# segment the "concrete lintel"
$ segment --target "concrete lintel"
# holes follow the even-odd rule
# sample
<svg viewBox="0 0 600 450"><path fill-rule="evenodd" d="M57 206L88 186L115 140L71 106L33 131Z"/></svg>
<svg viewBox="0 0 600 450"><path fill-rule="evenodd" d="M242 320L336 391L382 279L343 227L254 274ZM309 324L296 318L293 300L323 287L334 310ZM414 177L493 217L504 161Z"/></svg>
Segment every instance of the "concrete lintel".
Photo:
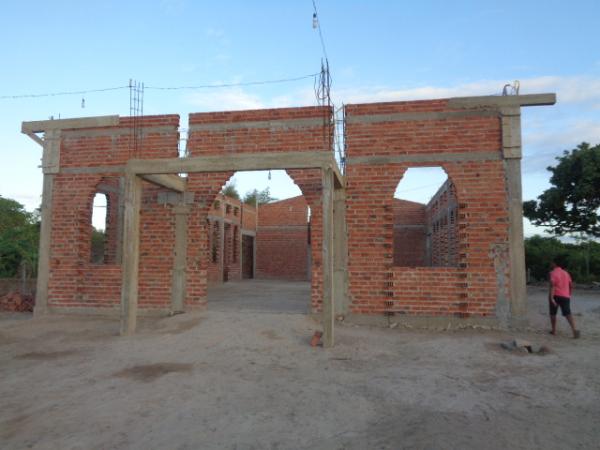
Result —
<svg viewBox="0 0 600 450"><path fill-rule="evenodd" d="M138 174L192 173L250 170L289 169L334 167L336 164L332 153L327 151L303 152L294 152L244 153L229 155L222 155L180 158L171 158L147 160L131 159L127 165L127 172Z"/></svg>
<svg viewBox="0 0 600 450"><path fill-rule="evenodd" d="M421 153L398 155L380 155L358 156L351 156L347 158L347 165L360 164L371 164L375 165L384 164L424 163L432 163L455 162L472 161L501 160L503 155L499 152L493 151L480 151L476 152L468 152L446 153L442 152L430 153Z"/></svg>
<svg viewBox="0 0 600 450"><path fill-rule="evenodd" d="M297 118L279 119L259 121L246 121L224 122L200 124L194 124L189 126L189 132L191 133L199 131L224 131L242 129L267 128L270 129L292 129L323 126L324 122L323 117L315 117L311 118Z"/></svg>
<svg viewBox="0 0 600 450"><path fill-rule="evenodd" d="M52 120L34 121L22 122L22 133L26 134L43 132L51 130L60 130L86 128L90 128L114 126L119 124L119 115L110 115L108 116L100 116L81 118L60 119Z"/></svg>
<svg viewBox="0 0 600 450"><path fill-rule="evenodd" d="M144 180L159 186L179 192L184 192L187 184L187 180L177 175L173 174L144 174L140 176L144 179Z"/></svg>
<svg viewBox="0 0 600 450"><path fill-rule="evenodd" d="M130 136L132 132L132 128L128 127L127 128L95 129L76 129L64 130L63 134L66 139L92 138L99 137L113 137ZM161 126L145 126L140 129L141 135L143 137L153 134L161 134L178 133L178 125L163 125Z"/></svg>
<svg viewBox="0 0 600 450"><path fill-rule="evenodd" d="M491 95L487 96L457 97L448 99L448 107L453 108L466 108L489 107L493 107L514 106L518 107L535 106L554 105L556 102L556 93L543 93L539 94L516 95L498 96Z"/></svg>
<svg viewBox="0 0 600 450"><path fill-rule="evenodd" d="M498 111L478 110L474 111L437 111L415 112L390 113L384 114L350 115L346 116L346 124L366 124L384 122L421 121L429 121L438 120L457 119L469 117L498 117Z"/></svg>
<svg viewBox="0 0 600 450"><path fill-rule="evenodd" d="M80 167L61 167L60 173L71 174L122 174L126 171L126 167L122 165L111 165L107 166L102 166Z"/></svg>

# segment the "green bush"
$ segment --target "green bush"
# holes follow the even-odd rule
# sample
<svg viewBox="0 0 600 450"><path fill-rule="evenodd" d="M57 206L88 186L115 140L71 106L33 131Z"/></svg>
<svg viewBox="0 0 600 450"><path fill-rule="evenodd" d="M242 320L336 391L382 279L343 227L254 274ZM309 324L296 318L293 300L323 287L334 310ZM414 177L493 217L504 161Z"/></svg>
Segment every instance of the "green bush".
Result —
<svg viewBox="0 0 600 450"><path fill-rule="evenodd" d="M586 283L594 281L600 281L600 244L596 242L591 241L575 244L562 242L556 238L536 235L525 240L526 266L532 280L537 281L547 280L551 261L557 257L562 258L566 263L565 269L569 272L575 282Z"/></svg>

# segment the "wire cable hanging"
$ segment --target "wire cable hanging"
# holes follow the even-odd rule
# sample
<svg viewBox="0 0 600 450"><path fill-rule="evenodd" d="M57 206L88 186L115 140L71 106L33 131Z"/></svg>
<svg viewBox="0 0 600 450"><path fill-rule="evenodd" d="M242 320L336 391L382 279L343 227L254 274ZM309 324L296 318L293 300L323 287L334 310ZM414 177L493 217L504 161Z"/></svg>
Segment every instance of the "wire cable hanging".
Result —
<svg viewBox="0 0 600 450"><path fill-rule="evenodd" d="M264 80L244 82L234 83L212 84L189 86L145 86L146 90L150 89L157 90L213 89L235 87L275 84L298 81L311 78L316 79L321 73L317 72L311 74L295 77L270 80ZM0 100L15 99L30 98L53 97L58 96L81 95L102 92L130 89L128 84L123 86L119 86L95 89L89 89L74 91L64 91L48 93L23 94L13 95L4 95L0 96Z"/></svg>
<svg viewBox="0 0 600 450"><path fill-rule="evenodd" d="M0 99L12 99L29 98L52 97L57 96L80 95L84 95L89 93L93 93L129 89L128 85L120 86L104 88L96 89L91 89L76 91L66 91L50 93L27 94L11 95L6 95L0 96Z"/></svg>

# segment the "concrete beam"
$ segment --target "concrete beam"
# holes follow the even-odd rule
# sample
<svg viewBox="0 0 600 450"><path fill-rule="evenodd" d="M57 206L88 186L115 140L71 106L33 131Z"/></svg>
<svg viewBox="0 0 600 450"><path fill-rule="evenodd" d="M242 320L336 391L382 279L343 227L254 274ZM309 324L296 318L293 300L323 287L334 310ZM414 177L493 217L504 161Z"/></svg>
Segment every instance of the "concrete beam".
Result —
<svg viewBox="0 0 600 450"><path fill-rule="evenodd" d="M144 180L159 186L179 192L184 192L187 184L187 180L177 175L173 174L145 174L141 176Z"/></svg>
<svg viewBox="0 0 600 450"><path fill-rule="evenodd" d="M295 118L279 119L256 121L242 121L193 124L189 126L189 132L192 133L198 131L212 131L219 132L240 129L246 129L267 128L271 130L282 130L316 127L324 127L324 117L313 117L311 118Z"/></svg>
<svg viewBox="0 0 600 450"><path fill-rule="evenodd" d="M124 219L122 269L121 304L121 335L126 335L133 334L136 328L138 297L139 253L140 231L140 212L142 192L142 179L133 174L128 174L125 179L125 189L124 200L125 204Z"/></svg>
<svg viewBox="0 0 600 450"><path fill-rule="evenodd" d="M473 110L471 111L436 111L414 112L391 113L379 114L371 114L349 115L346 118L346 124L368 124L386 122L424 121L435 120L457 119L469 117L498 117L497 111L479 110Z"/></svg>
<svg viewBox="0 0 600 450"><path fill-rule="evenodd" d="M554 105L556 102L556 93L543 93L541 94L515 95L499 96L492 95L488 96L457 97L448 99L448 107L453 108L465 108L490 107L518 107L535 106Z"/></svg>
<svg viewBox="0 0 600 450"><path fill-rule="evenodd" d="M334 278L333 274L334 262L334 251L333 247L334 229L333 217L334 211L334 206L333 195L334 191L333 180L333 172L331 168L327 168L322 171L322 235L322 246L323 294L322 304L323 342L324 347L329 348L334 345L334 335L335 309L334 300L336 295L334 289Z"/></svg>
<svg viewBox="0 0 600 450"><path fill-rule="evenodd" d="M109 116L101 116L81 118L61 119L52 120L34 121L22 122L22 133L26 134L44 132L51 130L60 130L84 128L92 128L114 126L119 124L119 115L111 115Z"/></svg>
<svg viewBox="0 0 600 450"><path fill-rule="evenodd" d="M350 156L347 160L347 165L362 164L377 165L413 163L433 163L454 162L473 161L502 160L502 154L498 151L476 151L472 152L467 152L447 153L441 152L414 154L394 155Z"/></svg>
<svg viewBox="0 0 600 450"><path fill-rule="evenodd" d="M323 168L329 166L333 167L336 165L332 152L291 152L247 153L239 154L181 158L171 158L147 160L131 159L127 165L127 169L130 173L143 174L188 173L233 171L248 170L256 170L310 168Z"/></svg>

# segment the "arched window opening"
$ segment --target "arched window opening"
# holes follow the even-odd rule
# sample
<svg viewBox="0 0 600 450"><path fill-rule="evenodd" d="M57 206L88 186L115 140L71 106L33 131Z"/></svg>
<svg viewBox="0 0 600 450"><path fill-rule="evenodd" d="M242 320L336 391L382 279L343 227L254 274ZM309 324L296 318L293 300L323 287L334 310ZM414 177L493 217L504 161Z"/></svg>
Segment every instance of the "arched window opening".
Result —
<svg viewBox="0 0 600 450"><path fill-rule="evenodd" d="M456 191L453 183L441 167L408 168L397 188L393 202L393 257L395 266L416 267L450 267L458 265L458 220Z"/></svg>
<svg viewBox="0 0 600 450"><path fill-rule="evenodd" d="M91 255L90 262L97 264L105 264L107 261L107 244L106 240L107 235L108 201L108 196L103 193L96 193L93 200L91 222L92 226L91 241Z"/></svg>

